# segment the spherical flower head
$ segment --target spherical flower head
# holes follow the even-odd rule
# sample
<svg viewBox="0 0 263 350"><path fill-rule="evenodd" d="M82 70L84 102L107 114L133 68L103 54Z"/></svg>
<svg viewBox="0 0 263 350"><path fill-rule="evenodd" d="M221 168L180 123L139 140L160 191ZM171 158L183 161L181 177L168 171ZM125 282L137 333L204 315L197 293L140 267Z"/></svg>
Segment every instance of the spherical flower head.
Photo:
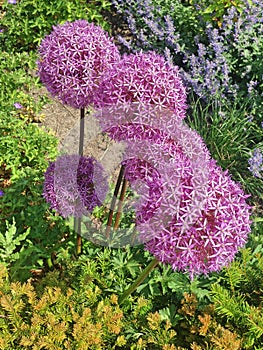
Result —
<svg viewBox="0 0 263 350"><path fill-rule="evenodd" d="M137 230L147 232L149 224L152 230L165 229L173 220L175 215L181 215L186 228L193 224L204 208L207 194L207 177L210 159L210 154L201 137L170 110L164 109L161 113L154 108L145 108L143 112L138 110L138 104L134 103L133 108L124 106L116 106L113 114L108 114L108 109L104 108L102 113L97 115L103 130L116 141L125 143L126 149L123 155L123 165L125 165L125 177L129 182L132 188L140 197L135 206ZM142 236L143 242L152 239L151 235L147 236ZM180 208L184 202L183 210Z"/></svg>
<svg viewBox="0 0 263 350"><path fill-rule="evenodd" d="M152 240L154 232L166 230L168 226L174 223L174 219L180 218L181 230L186 231L192 226L205 208L207 193L207 176L209 159L207 155L207 149L202 150L202 139L195 136L194 131L192 135L188 134L196 143L199 142L199 146L194 150L199 150L199 153L192 157L187 154L187 150L176 140L161 134L159 142L153 143L147 140L139 140L127 142L126 158L124 162L125 168L125 177L129 182L132 187L140 197L135 206L136 212L136 223L140 238L141 243L145 243ZM134 136L139 129L134 128ZM131 125L129 129L131 136ZM181 135L182 139L186 135Z"/></svg>
<svg viewBox="0 0 263 350"><path fill-rule="evenodd" d="M137 103L144 106L149 105L155 106L160 109L168 109L172 111L181 119L185 118L186 102L186 92L181 79L178 67L167 62L164 57L154 52L140 52L123 56L119 63L111 68L105 76L102 82L101 91L102 100L98 101L99 107L105 107L118 104Z"/></svg>
<svg viewBox="0 0 263 350"><path fill-rule="evenodd" d="M75 108L83 108L94 103L95 96L97 94L101 79L107 70L118 61L120 60L120 55L116 46L108 35L102 28L84 20L78 20L74 22L69 22L54 27L52 33L44 38L39 47L39 57L38 66L40 79L50 93L54 96L58 97L62 102Z"/></svg>
<svg viewBox="0 0 263 350"><path fill-rule="evenodd" d="M169 110L165 110L156 117L156 111L145 109L143 114L139 113L136 103L132 114L130 105L127 114L125 105L114 108L117 112L105 119L107 108L98 117L105 131L116 141L125 141L126 149L124 157L125 175L131 186L141 196L135 206L136 216L136 227L139 234L139 240L161 262L170 264L175 271L188 271L191 277L219 270L233 260L239 248L245 245L250 229L250 207L246 202L246 196L240 186L233 181L227 173L222 171L211 158L202 138Z"/></svg>
<svg viewBox="0 0 263 350"><path fill-rule="evenodd" d="M232 180L228 174L215 164L215 161L211 160L209 174L207 202L205 208L188 230L181 230L184 224L181 219L181 215L175 215L174 220L163 230L156 231L156 226L151 229L151 225L143 227L141 231L142 236L147 236L152 235L152 239L146 242L146 249L152 253L161 262L170 264L174 270L181 271L188 271L192 279L194 275L203 274L207 274L213 271L218 271L232 261L239 248L245 245L250 230L250 207L246 202L247 195L245 195L241 187ZM182 203L182 214L184 207L184 203Z"/></svg>
<svg viewBox="0 0 263 350"><path fill-rule="evenodd" d="M72 216L77 217L87 214L93 210L96 206L100 206L104 200L108 189L106 178L101 165L94 158L75 155L64 155L57 158L56 162L51 162L45 174L43 196L50 205L51 208L56 210L61 216L66 217Z"/></svg>

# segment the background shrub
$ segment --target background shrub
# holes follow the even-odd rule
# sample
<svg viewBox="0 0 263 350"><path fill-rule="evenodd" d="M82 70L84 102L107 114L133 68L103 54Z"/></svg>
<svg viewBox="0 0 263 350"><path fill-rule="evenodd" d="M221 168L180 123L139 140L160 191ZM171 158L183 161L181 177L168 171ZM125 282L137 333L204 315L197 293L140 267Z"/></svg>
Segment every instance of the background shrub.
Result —
<svg viewBox="0 0 263 350"><path fill-rule="evenodd" d="M2 16L1 25L2 31L0 35L0 44L3 51L17 52L35 50L45 35L51 31L53 25L61 24L67 21L73 21L79 19L85 19L93 22L101 26L105 29L109 27L103 18L102 11L109 9L110 3L106 0L93 0L88 2L84 0L69 0L65 1L61 0L56 1L40 0L33 1L29 0L18 0L16 4L10 4L6 2L2 5Z"/></svg>

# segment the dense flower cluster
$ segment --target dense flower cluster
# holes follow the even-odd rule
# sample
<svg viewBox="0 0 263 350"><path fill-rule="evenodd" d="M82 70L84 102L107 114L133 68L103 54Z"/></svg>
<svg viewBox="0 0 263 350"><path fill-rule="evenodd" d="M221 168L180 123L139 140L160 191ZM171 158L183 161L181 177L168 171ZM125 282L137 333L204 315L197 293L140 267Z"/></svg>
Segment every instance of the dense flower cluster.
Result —
<svg viewBox="0 0 263 350"><path fill-rule="evenodd" d="M125 167L125 177L140 196L139 201L135 204L136 216L136 223L140 241L161 262L168 263L176 270L189 272L191 276L218 270L232 260L238 249L245 244L250 228L250 208L246 203L246 196L238 185L213 161L201 137L183 123L186 109L186 92L179 73L179 68L155 52L128 54L121 58L115 46L100 28L81 20L55 27L53 33L42 42L40 49L39 73L42 80L52 94L58 96L63 102L75 107L84 107L92 103L97 109L96 114L103 132L107 132L114 141L127 143L122 162ZM59 157L56 162L51 163L45 175L44 198L64 217L72 215L79 218L91 211L104 200L107 190L107 185L102 167L93 159L73 155ZM211 40L208 50L214 50L212 55L202 44L198 43L198 57L194 55L186 57L196 77L199 71L193 68L201 65L202 75L207 74L211 78L202 82L209 87L210 94L216 94L221 89L215 80L211 86L212 73L221 74L217 69L225 70L225 76L228 77L228 69L224 55L226 50L216 30L210 30ZM147 18L145 22L160 36L159 28L151 23L152 19ZM171 31L172 25L171 19L166 16L167 30ZM219 66L210 60L214 52L219 61ZM223 85L227 90L229 86L228 78ZM171 34L169 40L176 40Z"/></svg>
<svg viewBox="0 0 263 350"><path fill-rule="evenodd" d="M101 86L101 95L104 102L98 101L102 107L119 104L122 105L130 103L137 103L145 108L148 105L155 106L161 110L166 109L173 111L176 116L182 119L185 117L186 103L186 92L181 79L178 67L168 63L163 56L159 55L154 52L139 52L135 54L124 55L122 59L108 71L103 80Z"/></svg>
<svg viewBox="0 0 263 350"><path fill-rule="evenodd" d="M150 110L145 109L145 114L138 114L135 103L133 113L125 113L125 105L121 114L121 107L116 107L116 112L111 115L106 112L98 116L105 131L116 141L125 141L127 146L123 164L126 166L125 175L134 190L141 196L136 205L136 222L139 238L146 248L159 260L170 265L176 270L188 271L192 275L219 270L233 259L238 249L245 244L250 228L250 208L246 203L246 196L239 186L211 160L210 155L201 138L197 133L186 126L182 120L178 119L170 112L165 110L156 117L154 108Z"/></svg>
<svg viewBox="0 0 263 350"><path fill-rule="evenodd" d="M102 166L93 158L89 157L81 157L77 155L65 155L57 158L56 162L51 162L45 174L44 189L43 193L44 197L51 207L64 217L72 216L76 217L80 217L92 211L95 206L99 206L105 198L108 189L105 175L104 175Z"/></svg>
<svg viewBox="0 0 263 350"><path fill-rule="evenodd" d="M120 56L117 48L107 34L102 28L84 20L78 20L72 23L66 22L65 24L54 27L53 32L44 38L39 48L39 53L40 57L38 63L39 75L41 80L51 94L58 97L64 103L76 108L83 108L93 103L102 77L107 69L120 59Z"/></svg>
<svg viewBox="0 0 263 350"><path fill-rule="evenodd" d="M115 141L126 141L126 152L124 156L124 163L126 167L125 176L129 181L132 188L142 197L136 204L136 217L137 229L142 234L141 239L146 242L152 239L152 233L164 230L172 223L175 218L183 224L182 231L190 229L205 208L207 197L207 186L210 161L210 155L201 138L196 132L185 125L182 120L178 119L170 112L165 110L156 117L154 113L154 108L143 115L139 114L134 105L134 113L129 114L121 113L120 108L116 108L116 113L110 114L106 120L103 115L99 117L104 128Z"/></svg>
<svg viewBox="0 0 263 350"><path fill-rule="evenodd" d="M162 213L163 217L169 216L169 222L166 221L166 227L160 224L159 216L155 214L148 222L138 225L141 239L145 242L146 249L150 251L161 262L170 264L174 270L184 271L188 271L191 276L202 273L206 274L210 272L219 270L233 260L239 248L245 246L250 229L250 208L246 202L246 196L238 185L211 160L208 179L207 192L207 199L205 207L201 212L199 216L194 218L194 222L185 229L184 215L185 207L187 206L189 190L189 183L185 182L185 185L179 209L173 210L171 206L166 208L161 205ZM174 216L171 217L172 212Z"/></svg>
<svg viewBox="0 0 263 350"><path fill-rule="evenodd" d="M200 154L201 164L195 164L173 140L164 138L161 144L153 144L142 141L136 142L136 146L132 142L128 142L125 177L128 179L132 187L139 193L141 197L136 206L136 218L137 228L139 232L143 231L144 226L151 226L150 232L154 231L158 232L162 228L164 229L175 216L180 216L184 224L184 228L189 229L204 208L205 200L207 195L206 174L204 160ZM145 240L152 239L148 236ZM131 158L132 154L137 158ZM142 180L138 185L138 179ZM183 210L180 209L184 206Z"/></svg>

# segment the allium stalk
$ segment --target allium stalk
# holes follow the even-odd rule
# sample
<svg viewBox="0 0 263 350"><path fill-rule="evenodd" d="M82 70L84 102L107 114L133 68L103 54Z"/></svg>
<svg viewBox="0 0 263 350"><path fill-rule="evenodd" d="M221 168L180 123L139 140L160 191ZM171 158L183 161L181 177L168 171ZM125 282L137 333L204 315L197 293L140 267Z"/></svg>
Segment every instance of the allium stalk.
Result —
<svg viewBox="0 0 263 350"><path fill-rule="evenodd" d="M120 169L118 177L116 183L113 195L111 202L109 213L108 217L106 230L105 234L106 238L109 238L110 233L113 221L114 210L116 205L117 197L118 196L121 185L124 180L124 166L122 165ZM117 228L115 225L115 229Z"/></svg>
<svg viewBox="0 0 263 350"><path fill-rule="evenodd" d="M119 304L121 304L131 293L135 291L138 286L142 283L149 274L159 263L160 262L156 259L153 259L132 284L120 297L119 300Z"/></svg>
<svg viewBox="0 0 263 350"><path fill-rule="evenodd" d="M80 126L79 145L79 156L83 156L84 142L84 137L85 117L85 110L86 109L82 108L80 110ZM77 231L77 254L78 256L81 252L82 248L81 227L81 218L78 218L74 217L74 229L76 233Z"/></svg>

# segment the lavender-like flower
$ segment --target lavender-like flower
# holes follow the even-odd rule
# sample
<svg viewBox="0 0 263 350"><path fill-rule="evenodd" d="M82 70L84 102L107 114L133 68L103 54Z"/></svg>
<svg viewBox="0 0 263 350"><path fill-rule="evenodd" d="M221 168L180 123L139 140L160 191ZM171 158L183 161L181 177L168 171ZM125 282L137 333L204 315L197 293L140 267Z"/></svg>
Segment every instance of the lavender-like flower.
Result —
<svg viewBox="0 0 263 350"><path fill-rule="evenodd" d="M75 155L64 155L57 158L56 162L51 162L45 174L44 188L43 193L44 197L48 203L50 203L51 208L56 210L61 216L66 217L72 216L77 217L87 214L102 203L105 198L108 188L106 178L104 174L102 166L92 157L86 157Z"/></svg>
<svg viewBox="0 0 263 350"><path fill-rule="evenodd" d="M262 19L263 3L257 0L245 1L241 13L234 5L227 9L222 19L222 26L217 29L210 23L203 23L202 19L191 11L191 7L185 6L178 1L175 7L175 11L166 12L168 7L160 5L162 11L158 11L158 4L151 2L150 12L145 5L149 1L143 0L135 4L121 0L114 0L120 13L129 18L128 24L133 38L126 44L124 40L120 41L131 51L140 48L158 52L182 67L181 71L186 87L204 101L215 102L221 108L236 99L237 95L246 91L247 85L252 80L262 81L261 55L263 24ZM259 83L253 91L253 97L256 101L257 107L262 99L262 84ZM205 24L206 30L197 30ZM186 14L185 18L180 13ZM180 11L177 17L176 11ZM191 19L187 21L189 14ZM204 41L206 46L204 51Z"/></svg>
<svg viewBox="0 0 263 350"><path fill-rule="evenodd" d="M164 57L153 52L144 53L140 52L135 54L124 55L120 62L109 69L102 82L101 87L102 102L98 101L101 107L115 106L116 104L124 105L137 103L144 108L148 105L154 106L160 110L171 110L180 119L185 118L186 102L186 92L181 79L178 67L171 64L165 61Z"/></svg>
<svg viewBox="0 0 263 350"><path fill-rule="evenodd" d="M41 80L51 94L58 97L62 102L76 108L83 108L89 105L93 104L101 80L107 69L116 63L120 58L118 50L112 40L100 27L88 22L85 20L78 20L72 23L66 22L65 24L54 27L52 33L44 38L39 48L39 59L38 63L39 75Z"/></svg>
<svg viewBox="0 0 263 350"><path fill-rule="evenodd" d="M248 168L255 177L262 178L262 174L261 173L263 170L263 160L262 151L258 148L256 148L253 152L252 156L248 159L249 166Z"/></svg>

